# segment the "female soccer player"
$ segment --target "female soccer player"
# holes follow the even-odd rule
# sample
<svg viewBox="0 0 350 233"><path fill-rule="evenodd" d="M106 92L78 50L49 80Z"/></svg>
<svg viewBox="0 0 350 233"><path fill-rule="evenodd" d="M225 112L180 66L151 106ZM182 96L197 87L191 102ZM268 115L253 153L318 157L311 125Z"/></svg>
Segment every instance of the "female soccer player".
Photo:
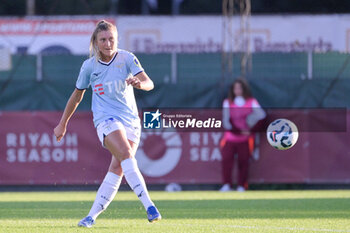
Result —
<svg viewBox="0 0 350 233"><path fill-rule="evenodd" d="M76 83L76 87L68 101L60 121L54 130L57 141L61 140L65 134L68 122L81 101L87 88L91 86L93 91L92 102L93 121L96 128L98 137L101 142L103 147L107 148L113 156L107 173L102 183L97 192L96 198L88 215L79 222L77 226L90 227L94 224L99 214L103 212L114 198L118 190L124 173L126 180L131 188L138 197L146 209L149 221L153 222L161 219L161 215L150 198L142 175L139 170L135 156L140 138L141 128L133 88L136 88L147 91L152 90L154 86L152 81L144 71L137 58L131 53L117 48L118 43L117 39L118 35L116 26L106 21L102 20L97 25L91 37L90 46L90 58L85 61L82 66Z"/></svg>
<svg viewBox="0 0 350 233"><path fill-rule="evenodd" d="M234 155L238 153L238 184L237 191L243 192L248 186L248 177L249 159L251 151L249 147L249 142L252 138L254 132L251 132L254 126L267 115L265 112L260 106L257 100L252 97L250 89L247 82L243 79L239 78L232 85L229 90L228 98L225 99L223 103L223 125L226 130L220 144L221 144L222 162L222 171L223 185L220 191L224 192L232 190L232 174L234 159Z"/></svg>

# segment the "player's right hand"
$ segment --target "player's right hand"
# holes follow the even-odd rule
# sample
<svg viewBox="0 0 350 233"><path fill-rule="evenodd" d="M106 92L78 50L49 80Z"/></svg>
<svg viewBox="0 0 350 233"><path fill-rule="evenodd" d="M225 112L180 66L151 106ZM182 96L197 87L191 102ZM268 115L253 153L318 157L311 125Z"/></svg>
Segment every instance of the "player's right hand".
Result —
<svg viewBox="0 0 350 233"><path fill-rule="evenodd" d="M54 129L54 133L56 137L56 140L59 142L64 136L66 132L66 127L61 125L60 123L59 125L57 125Z"/></svg>

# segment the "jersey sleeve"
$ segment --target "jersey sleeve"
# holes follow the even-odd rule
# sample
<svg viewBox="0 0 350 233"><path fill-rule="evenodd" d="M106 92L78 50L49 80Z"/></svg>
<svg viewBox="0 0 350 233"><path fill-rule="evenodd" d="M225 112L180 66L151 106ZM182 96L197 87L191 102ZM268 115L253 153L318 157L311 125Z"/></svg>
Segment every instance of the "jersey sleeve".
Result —
<svg viewBox="0 0 350 233"><path fill-rule="evenodd" d="M230 104L228 99L225 99L223 102L222 117L222 121L224 129L229 130L233 129L232 128L232 126L230 122Z"/></svg>
<svg viewBox="0 0 350 233"><path fill-rule="evenodd" d="M133 76L135 76L139 73L143 71L144 71L144 70L136 56L134 54L130 53L128 59L128 64L130 71L131 72Z"/></svg>
<svg viewBox="0 0 350 233"><path fill-rule="evenodd" d="M260 105L256 99L253 99L252 102L252 113L248 115L246 121L249 127L251 128L259 121L265 118L266 116L266 112L262 109Z"/></svg>
<svg viewBox="0 0 350 233"><path fill-rule="evenodd" d="M261 107L257 100L254 98L252 101L252 107L255 108L261 108Z"/></svg>
<svg viewBox="0 0 350 233"><path fill-rule="evenodd" d="M90 77L92 68L91 68L89 63L91 63L87 61L89 60L85 61L84 62L80 70L80 72L78 78L76 82L76 88L81 90L83 89L87 89L90 85Z"/></svg>

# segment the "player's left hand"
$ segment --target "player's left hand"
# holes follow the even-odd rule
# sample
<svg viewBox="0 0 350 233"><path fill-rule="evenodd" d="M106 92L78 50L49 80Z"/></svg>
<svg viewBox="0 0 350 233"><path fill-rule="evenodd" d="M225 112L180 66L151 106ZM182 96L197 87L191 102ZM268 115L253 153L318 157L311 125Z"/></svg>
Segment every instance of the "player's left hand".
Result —
<svg viewBox="0 0 350 233"><path fill-rule="evenodd" d="M126 83L129 85L131 85L136 88L141 89L141 82L138 78L134 77L131 77L126 79Z"/></svg>

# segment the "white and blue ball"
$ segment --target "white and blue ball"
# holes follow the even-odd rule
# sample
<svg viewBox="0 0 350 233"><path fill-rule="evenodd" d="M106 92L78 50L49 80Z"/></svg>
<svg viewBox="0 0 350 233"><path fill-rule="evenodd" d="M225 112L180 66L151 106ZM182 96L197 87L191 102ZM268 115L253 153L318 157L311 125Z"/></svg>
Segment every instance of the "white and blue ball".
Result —
<svg viewBox="0 0 350 233"><path fill-rule="evenodd" d="M275 121L271 122L267 129L267 140L271 146L279 150L286 150L292 147L296 144L299 135L298 130L295 124L291 121L287 119L276 119Z"/></svg>

